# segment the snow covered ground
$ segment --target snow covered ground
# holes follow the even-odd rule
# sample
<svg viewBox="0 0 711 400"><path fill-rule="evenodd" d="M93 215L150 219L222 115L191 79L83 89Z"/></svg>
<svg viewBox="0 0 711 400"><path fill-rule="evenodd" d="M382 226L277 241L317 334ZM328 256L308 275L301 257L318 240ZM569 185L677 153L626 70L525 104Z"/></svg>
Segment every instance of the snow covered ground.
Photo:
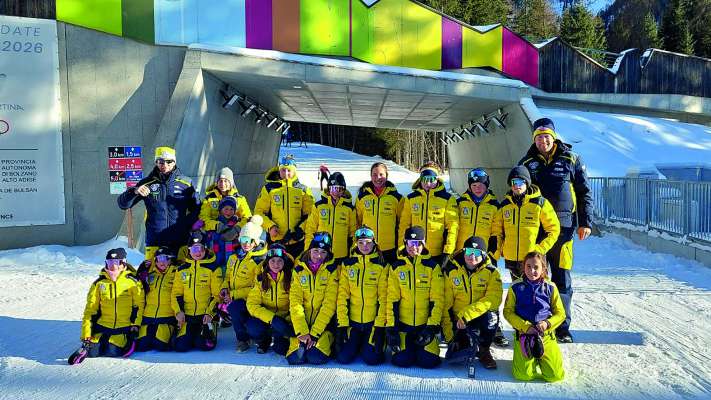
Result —
<svg viewBox="0 0 711 400"><path fill-rule="evenodd" d="M711 390L711 270L701 264L661 254L653 254L619 236L611 235L576 243L573 328L576 344L561 345L565 360L566 379L558 384L515 382L511 376L512 348L492 350L500 368L494 371L478 370L477 380L468 379L462 365L445 364L437 370L399 369L386 365L371 368L359 362L346 367L333 363L320 367L290 367L284 359L273 354L257 355L254 349L237 355L231 328L220 330L217 350L206 353L139 353L128 359L89 359L77 366L66 366L66 358L79 344L80 321L88 287L96 277L107 249L123 244L120 240L89 247L45 246L0 252L0 399L199 398L203 399L252 398L337 398L346 399L377 398L429 399L433 398L620 399L655 399L710 398ZM316 170L324 159L332 170L342 171L353 188L368 179L370 165L375 159L311 144L308 148L282 148L282 152L295 154L302 182L317 188ZM390 177L405 187L417 176L393 165ZM142 256L131 250L128 261L137 264ZM511 327L505 324L505 332L510 339ZM507 273L503 273L506 288L510 282Z"/></svg>
<svg viewBox="0 0 711 400"><path fill-rule="evenodd" d="M709 152L711 148L711 127L702 125L685 123L670 119L618 114L612 114L555 109L539 108L543 115L551 118L555 121L557 133L567 142L573 145L573 150L581 154L587 166L589 176L613 177L625 175L629 169L655 170L655 164L709 165Z"/></svg>

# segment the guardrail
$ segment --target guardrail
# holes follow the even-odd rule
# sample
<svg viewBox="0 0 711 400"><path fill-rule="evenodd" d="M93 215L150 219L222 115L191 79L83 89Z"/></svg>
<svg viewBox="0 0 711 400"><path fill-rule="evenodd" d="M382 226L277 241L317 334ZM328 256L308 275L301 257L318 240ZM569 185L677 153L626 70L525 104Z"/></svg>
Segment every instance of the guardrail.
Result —
<svg viewBox="0 0 711 400"><path fill-rule="evenodd" d="M675 181L638 178L589 177L595 206L594 216L597 222L604 225L606 221L626 223L683 237L693 240L711 243L711 183L707 182Z"/></svg>

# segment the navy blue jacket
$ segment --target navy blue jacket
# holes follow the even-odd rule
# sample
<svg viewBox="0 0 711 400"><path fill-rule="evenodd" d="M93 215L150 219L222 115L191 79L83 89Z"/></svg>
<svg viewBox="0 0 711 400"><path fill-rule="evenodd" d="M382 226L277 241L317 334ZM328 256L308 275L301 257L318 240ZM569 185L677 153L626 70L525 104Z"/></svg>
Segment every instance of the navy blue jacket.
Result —
<svg viewBox="0 0 711 400"><path fill-rule="evenodd" d="M146 226L146 246L168 246L177 248L187 243L190 230L193 223L197 220L200 208L199 198L190 178L182 175L177 167L167 176L162 176L156 166L147 177L138 182L137 187L147 184L152 194L144 198L135 192L135 188L130 188L120 195L117 200L120 209L129 209L141 201L144 201L147 213Z"/></svg>
<svg viewBox="0 0 711 400"><path fill-rule="evenodd" d="M531 175L532 183L538 186L542 194L552 205L558 217L561 227L592 227L593 201L585 167L580 156L572 151L570 145L556 140L556 148L550 160L546 161L534 144L529 149L526 155L519 163L527 168Z"/></svg>
<svg viewBox="0 0 711 400"><path fill-rule="evenodd" d="M551 303L551 298L553 294L553 284L549 281L542 280L535 282L531 282L526 277L513 283L510 289L514 291L516 300L515 311L516 315L529 322L535 324L552 316Z"/></svg>

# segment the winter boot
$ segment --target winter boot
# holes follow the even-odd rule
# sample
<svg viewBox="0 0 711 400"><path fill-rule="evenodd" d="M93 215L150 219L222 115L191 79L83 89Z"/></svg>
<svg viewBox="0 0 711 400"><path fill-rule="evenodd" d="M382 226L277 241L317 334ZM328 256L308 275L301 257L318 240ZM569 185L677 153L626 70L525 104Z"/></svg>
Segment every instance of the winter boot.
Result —
<svg viewBox="0 0 711 400"><path fill-rule="evenodd" d="M490 351L490 347L480 347L479 351L477 356L481 364L487 369L496 369L497 365Z"/></svg>
<svg viewBox="0 0 711 400"><path fill-rule="evenodd" d="M556 331L556 335L558 343L573 343L573 339L569 331L567 330L559 330L561 331Z"/></svg>
<svg viewBox="0 0 711 400"><path fill-rule="evenodd" d="M260 354L264 354L268 352L271 344L271 338L269 338L269 339L261 341L257 344L257 353Z"/></svg>
<svg viewBox="0 0 711 400"><path fill-rule="evenodd" d="M240 340L238 340L236 346L236 351L241 353L247 351L249 348L249 342Z"/></svg>
<svg viewBox="0 0 711 400"><path fill-rule="evenodd" d="M498 347L507 347L509 344L509 342L504 335L501 328L500 324L496 327L496 332L493 341L494 345Z"/></svg>

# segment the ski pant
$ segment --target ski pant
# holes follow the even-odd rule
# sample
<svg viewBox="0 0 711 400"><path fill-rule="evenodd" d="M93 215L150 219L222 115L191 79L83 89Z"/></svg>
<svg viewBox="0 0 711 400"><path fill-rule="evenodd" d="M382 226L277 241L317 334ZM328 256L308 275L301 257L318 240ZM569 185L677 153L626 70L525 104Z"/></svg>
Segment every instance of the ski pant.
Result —
<svg viewBox="0 0 711 400"><path fill-rule="evenodd" d="M565 375L563 367L563 362L562 355L553 331L545 334L543 338L544 354L540 359L532 358L527 358L522 354L520 340L517 332L515 341L512 365L513 377L518 380L529 381L534 379L539 376L549 382L561 381ZM537 370L537 366L540 370L540 375Z"/></svg>
<svg viewBox="0 0 711 400"><path fill-rule="evenodd" d="M136 350L141 352L150 350L165 351L171 350L172 344L177 328L174 317L168 318L159 318L155 319L147 318L142 319L144 323L140 328L136 346Z"/></svg>
<svg viewBox="0 0 711 400"><path fill-rule="evenodd" d="M212 346L208 345L208 342L201 334L204 325L202 322L202 316L196 317L186 316L186 321L178 332L175 342L175 352L186 352L194 348L204 351L208 351L213 350L216 346Z"/></svg>
<svg viewBox="0 0 711 400"><path fill-rule="evenodd" d="M557 286L561 300L565 310L566 316L564 321L556 330L559 332L568 332L571 320L571 310L570 310L573 292L572 285L571 269L573 264L573 238L576 227L561 227L560 234L556 242L546 256L550 269L552 282Z"/></svg>
<svg viewBox="0 0 711 400"><path fill-rule="evenodd" d="M436 334L431 342L423 346L419 346L415 342L418 332L425 325L415 327L401 324L398 328L400 335L400 347L401 351L392 354L391 364L401 367L408 367L416 365L422 368L430 369L439 366L441 362L439 355L439 342Z"/></svg>
<svg viewBox="0 0 711 400"><path fill-rule="evenodd" d="M374 328L372 322L363 324L351 322L348 331L348 336L345 343L341 347L336 357L337 361L342 364L348 364L354 361L359 354L364 362L368 365L377 365L382 363L385 358L385 347L384 328Z"/></svg>
<svg viewBox="0 0 711 400"><path fill-rule="evenodd" d="M289 348L289 338L294 335L292 327L292 332L278 332L275 330L268 324L254 317L250 317L246 322L246 329L250 338L256 341L258 345L273 342L272 348L276 354L282 355L286 355L287 351Z"/></svg>
<svg viewBox="0 0 711 400"><path fill-rule="evenodd" d="M499 321L496 312L488 311L475 319L468 322L465 329L459 329L455 329L453 338L448 348L447 357L452 353L473 347L473 351L476 353L479 347L487 348L491 346ZM452 325L456 328L456 319L452 318Z"/></svg>
<svg viewBox="0 0 711 400"><path fill-rule="evenodd" d="M246 301L243 299L235 299L227 307L227 311L228 311L232 321L232 325L238 341L248 341L250 337L247 331L246 322L250 317L246 307Z"/></svg>
<svg viewBox="0 0 711 400"><path fill-rule="evenodd" d="M92 343L94 344L88 351L88 357L122 357L126 352L130 346L129 339L129 331L130 327L118 328L117 329L107 328L97 324L94 324L92 330Z"/></svg>
<svg viewBox="0 0 711 400"><path fill-rule="evenodd" d="M297 338L289 338L290 345L286 355L286 359L290 365L310 364L319 365L327 363L329 360L330 349L333 335L326 330L318 339L315 345L310 348L302 352L298 351L301 345Z"/></svg>

